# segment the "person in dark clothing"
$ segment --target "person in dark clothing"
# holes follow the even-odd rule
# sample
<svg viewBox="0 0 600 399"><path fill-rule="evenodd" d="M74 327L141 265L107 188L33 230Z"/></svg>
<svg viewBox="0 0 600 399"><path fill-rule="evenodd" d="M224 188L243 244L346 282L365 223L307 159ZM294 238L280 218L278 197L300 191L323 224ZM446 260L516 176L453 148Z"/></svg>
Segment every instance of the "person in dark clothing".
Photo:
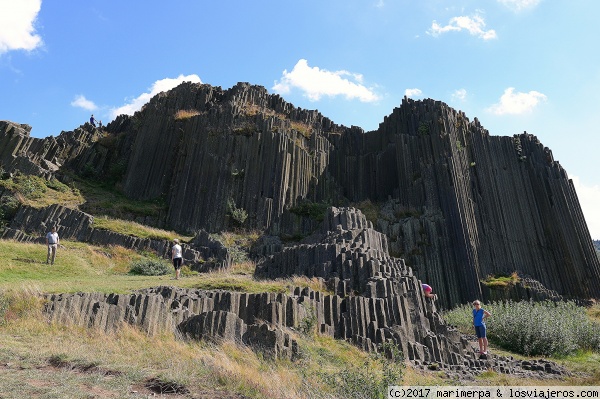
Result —
<svg viewBox="0 0 600 399"><path fill-rule="evenodd" d="M95 119L93 113L90 118L90 124L95 127L96 127Z"/></svg>

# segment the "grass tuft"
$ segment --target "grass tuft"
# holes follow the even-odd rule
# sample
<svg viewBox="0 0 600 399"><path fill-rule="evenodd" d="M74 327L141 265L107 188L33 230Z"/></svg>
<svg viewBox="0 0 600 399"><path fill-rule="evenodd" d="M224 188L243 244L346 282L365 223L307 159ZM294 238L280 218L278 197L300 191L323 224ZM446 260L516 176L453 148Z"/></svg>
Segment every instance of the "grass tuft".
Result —
<svg viewBox="0 0 600 399"><path fill-rule="evenodd" d="M189 110L178 110L175 114L175 119L178 120L183 120L188 119L201 114L200 112L196 110L191 109Z"/></svg>

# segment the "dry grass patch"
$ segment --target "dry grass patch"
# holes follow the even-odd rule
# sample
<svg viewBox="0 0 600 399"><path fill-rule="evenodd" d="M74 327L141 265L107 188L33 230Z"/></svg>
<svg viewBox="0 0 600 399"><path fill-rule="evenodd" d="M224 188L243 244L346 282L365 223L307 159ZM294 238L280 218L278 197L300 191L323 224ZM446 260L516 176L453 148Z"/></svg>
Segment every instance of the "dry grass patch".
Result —
<svg viewBox="0 0 600 399"><path fill-rule="evenodd" d="M178 110L175 114L175 116L174 116L176 120L182 120L191 118L202 114L199 111L192 109L188 110Z"/></svg>

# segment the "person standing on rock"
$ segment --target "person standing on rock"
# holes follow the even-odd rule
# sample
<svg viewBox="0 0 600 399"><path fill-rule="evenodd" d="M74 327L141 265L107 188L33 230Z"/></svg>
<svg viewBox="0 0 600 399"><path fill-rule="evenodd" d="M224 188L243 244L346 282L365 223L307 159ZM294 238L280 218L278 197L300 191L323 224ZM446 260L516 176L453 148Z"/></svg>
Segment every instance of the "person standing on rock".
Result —
<svg viewBox="0 0 600 399"><path fill-rule="evenodd" d="M50 264L53 265L55 260L56 255L56 251L59 244L59 236L56 227L53 226L50 232L48 232L46 236L47 254L47 259L46 264Z"/></svg>
<svg viewBox="0 0 600 399"><path fill-rule="evenodd" d="M478 340L480 357L484 357L487 355L488 347L488 341L486 333L486 328L485 319L491 316L491 313L483 309L479 300L476 300L472 303L474 308L473 311L473 323Z"/></svg>
<svg viewBox="0 0 600 399"><path fill-rule="evenodd" d="M95 127L96 127L95 119L93 113L90 118L90 124Z"/></svg>
<svg viewBox="0 0 600 399"><path fill-rule="evenodd" d="M183 261L182 254L182 248L180 244L178 239L174 239L173 242L174 244L172 248L172 252L171 256L176 275L174 279L179 279L180 277L180 273Z"/></svg>

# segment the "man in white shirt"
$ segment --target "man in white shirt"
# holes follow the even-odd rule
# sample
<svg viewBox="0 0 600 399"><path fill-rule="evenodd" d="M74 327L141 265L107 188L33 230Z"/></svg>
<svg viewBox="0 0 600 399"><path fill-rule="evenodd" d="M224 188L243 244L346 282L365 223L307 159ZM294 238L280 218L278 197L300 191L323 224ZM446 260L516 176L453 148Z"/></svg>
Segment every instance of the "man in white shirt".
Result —
<svg viewBox="0 0 600 399"><path fill-rule="evenodd" d="M175 269L176 275L175 279L179 279L180 277L180 273L183 259L182 256L182 248L180 244L178 239L173 239L174 244L172 248L172 259L173 265Z"/></svg>
<svg viewBox="0 0 600 399"><path fill-rule="evenodd" d="M55 260L56 255L56 251L59 244L59 238L56 227L52 227L51 231L47 233L46 238L46 243L48 251L47 254L47 259L46 264L50 264L53 265Z"/></svg>

